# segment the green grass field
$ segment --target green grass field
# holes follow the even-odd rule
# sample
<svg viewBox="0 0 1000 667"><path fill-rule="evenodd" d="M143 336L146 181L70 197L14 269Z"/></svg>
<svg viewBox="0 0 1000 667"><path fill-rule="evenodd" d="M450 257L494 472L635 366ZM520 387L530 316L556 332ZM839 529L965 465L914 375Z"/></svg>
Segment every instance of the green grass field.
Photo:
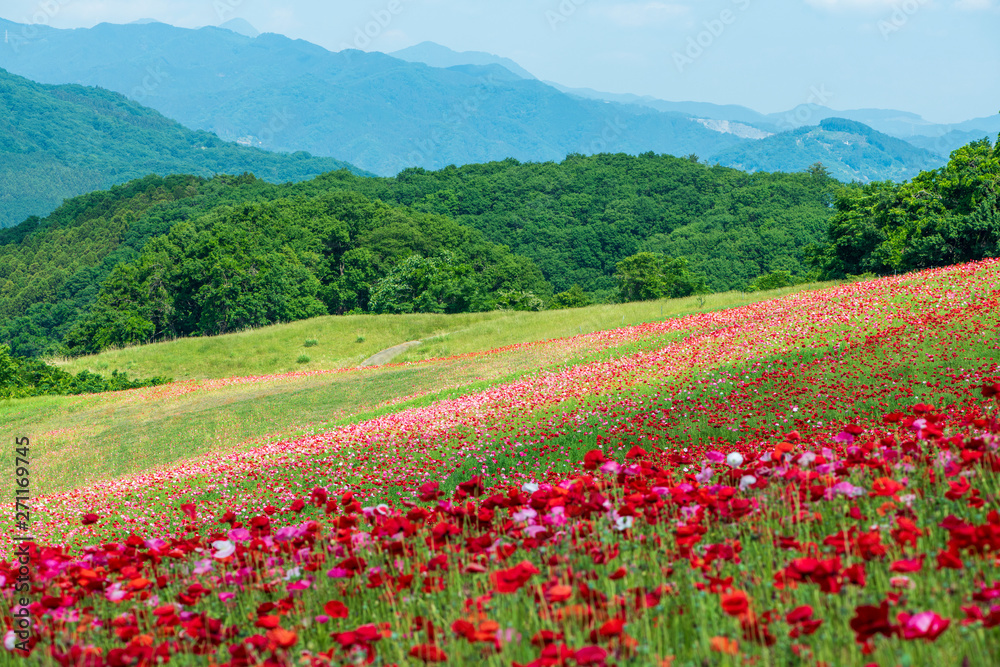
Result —
<svg viewBox="0 0 1000 667"><path fill-rule="evenodd" d="M477 314L325 317L213 338L189 339L107 352L62 364L69 371L126 369L134 376L170 375L189 382L183 393L167 387L87 396L49 396L0 402L0 439L28 436L33 443L36 493L55 493L205 455L249 447L272 440L299 437L404 407L429 403L439 397L477 391L534 371L594 360L592 353L569 357L559 346L521 348L494 355L457 359L439 358L615 328L670 317L735 307L821 286L811 285L770 292L717 294L699 298L633 303L534 313L494 312ZM413 339L425 340L395 361L437 360L426 363L353 369L360 361L384 348ZM241 384L210 383L211 379L337 369L344 372L275 378ZM302 353L312 358L306 365L294 361ZM0 481L0 493L11 491L6 482ZM318 343L305 348L308 338Z"/></svg>
<svg viewBox="0 0 1000 667"><path fill-rule="evenodd" d="M74 374L84 370L105 374L117 369L128 372L131 377L169 376L177 380L236 377L355 366L381 350L409 341L420 340L425 343L408 351L395 361L411 361L483 351L520 343L572 336L667 318L738 307L807 289L820 289L833 283L818 283L759 293L730 292L682 299L589 306L585 308L530 312L496 311L481 313L446 315L431 314L328 316L215 337L184 339L105 352L80 358L49 360L63 369ZM309 363L297 363L301 354L310 357ZM306 340L316 340L316 346L306 347Z"/></svg>

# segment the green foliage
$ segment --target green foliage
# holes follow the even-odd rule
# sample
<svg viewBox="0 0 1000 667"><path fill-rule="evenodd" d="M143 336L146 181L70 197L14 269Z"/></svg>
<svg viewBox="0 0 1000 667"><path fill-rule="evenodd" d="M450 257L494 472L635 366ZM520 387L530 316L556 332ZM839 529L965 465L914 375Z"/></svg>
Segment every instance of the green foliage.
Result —
<svg viewBox="0 0 1000 667"><path fill-rule="evenodd" d="M219 207L193 220L176 223L167 234L150 239L137 259L117 265L103 284L89 313L77 320L64 339L69 352L76 354L182 336L219 334L361 308L375 312L473 312L498 307L490 295L503 288L546 289L537 269L503 248L484 241L479 234L442 217L407 210L372 201L357 193L338 192L314 197L281 198L266 203Z"/></svg>
<svg viewBox="0 0 1000 667"><path fill-rule="evenodd" d="M616 287L615 266L621 260L642 250L688 259L692 271L705 275L707 289L714 292L741 289L756 276L776 270L787 270L798 276L807 272L805 247L825 240L833 188L840 184L820 171L789 174L748 173L669 156L646 153L638 156L604 154L587 157L575 154L558 163L521 163L515 160L444 168L436 172L410 168L389 179L361 179L342 172L318 177L313 187L358 190L371 197L453 217L462 224L480 230L491 242L508 245L515 254L531 258L560 293L578 284L589 294L611 293Z"/></svg>
<svg viewBox="0 0 1000 667"><path fill-rule="evenodd" d="M704 279L691 273L688 269L686 260L673 258L663 255L646 252L640 252L617 263L615 277L618 282L620 296L623 302L644 301L663 298L681 298L705 291Z"/></svg>
<svg viewBox="0 0 1000 667"><path fill-rule="evenodd" d="M767 291L792 286L797 283L796 282L790 271L777 271L758 277L749 283L746 291L750 292Z"/></svg>
<svg viewBox="0 0 1000 667"><path fill-rule="evenodd" d="M318 341L315 339L306 339L304 343L304 347L308 348L310 347L314 347L318 345Z"/></svg>
<svg viewBox="0 0 1000 667"><path fill-rule="evenodd" d="M488 309L488 297L477 287L470 265L456 262L450 253L439 257L429 257L411 256L394 268L387 276L376 283L372 293L370 308L374 313L445 313L476 312Z"/></svg>
<svg viewBox="0 0 1000 667"><path fill-rule="evenodd" d="M533 292L521 290L502 290L492 295L491 303L494 308L499 310L529 312L535 312L547 309L545 301Z"/></svg>
<svg viewBox="0 0 1000 667"><path fill-rule="evenodd" d="M590 298L579 284L575 284L568 290L554 295L551 307L556 308L576 308L585 307L593 303Z"/></svg>
<svg viewBox="0 0 1000 667"><path fill-rule="evenodd" d="M304 364L308 363L312 360L311 359L308 355L303 354L298 356L296 362L299 364Z"/></svg>
<svg viewBox="0 0 1000 667"><path fill-rule="evenodd" d="M836 193L836 212L829 224L829 243L814 250L814 261L821 269L824 277L843 278L849 275L871 273L883 275L1000 256L1000 142L996 145L985 139L967 145L953 152L947 165L939 169L921 173L910 181L899 185L883 182L845 187Z"/></svg>
<svg viewBox="0 0 1000 667"><path fill-rule="evenodd" d="M806 246L821 242L831 213L826 200L834 182L821 173L751 174L648 153L638 157L623 155L571 156L561 163L522 164L514 160L431 172L413 168L392 179L361 178L340 170L303 183L274 185L249 175L204 179L192 176L150 177L67 201L45 220L35 218L0 233L0 337L20 356L73 353L188 335L205 335L315 315L371 312L372 290L381 283L379 307L386 312L454 312L456 308L538 310L552 301L553 286L566 293L576 284L595 302L616 298L616 263L643 250L687 259L690 272L704 276L708 291L740 289L757 276L782 269L799 278L805 274ZM410 256L416 264L441 256L453 252L455 267L434 269L429 287L421 287L418 267L382 283ZM424 295L407 305L407 294Z"/></svg>
<svg viewBox="0 0 1000 667"><path fill-rule="evenodd" d="M25 359L10 355L10 346L0 344L0 399L5 399L47 395L68 395L109 392L163 384L173 381L169 378L158 377L147 380L129 380L126 374L114 370L109 378L83 370L75 376L36 359Z"/></svg>

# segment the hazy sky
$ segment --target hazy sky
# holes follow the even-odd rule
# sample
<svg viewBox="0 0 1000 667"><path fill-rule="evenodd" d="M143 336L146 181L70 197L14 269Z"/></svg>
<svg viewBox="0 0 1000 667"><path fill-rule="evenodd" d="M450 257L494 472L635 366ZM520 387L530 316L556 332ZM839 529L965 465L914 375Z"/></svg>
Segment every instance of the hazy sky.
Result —
<svg viewBox="0 0 1000 667"><path fill-rule="evenodd" d="M185 27L213 26L234 17L244 18L262 32L275 32L317 43L331 50L359 46L367 50L390 51L428 40L456 49L486 51L512 58L541 79L611 92L644 94L675 101L688 100L742 104L763 112L783 111L801 103L818 101L836 109L872 107L912 110L935 122L951 122L995 114L1000 110L1000 0L691 0L627 2L612 0L190 0L2 0L0 16L17 22L44 23L59 28L89 27L101 22L124 23L146 17Z"/></svg>

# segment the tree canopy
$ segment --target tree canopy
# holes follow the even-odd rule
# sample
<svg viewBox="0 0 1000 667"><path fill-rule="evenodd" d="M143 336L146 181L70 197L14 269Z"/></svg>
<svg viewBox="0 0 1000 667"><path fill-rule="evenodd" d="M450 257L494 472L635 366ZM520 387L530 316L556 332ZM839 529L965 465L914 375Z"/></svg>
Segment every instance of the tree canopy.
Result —
<svg viewBox="0 0 1000 667"><path fill-rule="evenodd" d="M836 192L835 213L828 226L828 243L816 249L814 260L827 278L841 278L854 274L872 273L884 275L975 260L1000 255L1000 140L995 146L988 140L980 140L953 151L948 164L936 170L924 172L904 184L883 182L845 187Z"/></svg>
<svg viewBox="0 0 1000 667"><path fill-rule="evenodd" d="M396 312L465 312L498 308L496 295L506 290L551 296L551 289L530 260L513 256L505 247L486 242L480 234L447 218L392 206L352 192L334 192L315 197L299 196L260 203L220 207L200 217L173 225L168 233L150 239L136 259L117 264L105 280L89 313L77 320L64 339L70 353L95 352L108 347L190 335L215 335L269 324L351 311Z"/></svg>

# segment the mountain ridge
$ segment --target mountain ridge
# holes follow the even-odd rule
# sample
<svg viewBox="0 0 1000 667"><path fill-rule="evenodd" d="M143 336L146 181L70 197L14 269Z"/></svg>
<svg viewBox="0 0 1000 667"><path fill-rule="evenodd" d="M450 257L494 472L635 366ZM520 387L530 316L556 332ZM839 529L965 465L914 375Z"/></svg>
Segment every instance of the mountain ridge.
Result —
<svg viewBox="0 0 1000 667"><path fill-rule="evenodd" d="M160 24L119 26L103 23L90 30L49 31L29 49L0 50L0 66L44 83L74 82L118 91L194 129L210 131L227 140L246 139L253 145L274 150L305 150L316 155L333 156L379 174L390 175L408 167L441 168L451 164L480 163L512 157L521 160L558 160L569 154L620 151L636 154L650 150L678 155L715 153L739 142L737 137L713 132L684 115L659 113L650 109L571 98L538 81L458 67L443 69L401 60L382 53L350 50L333 53L315 44L270 33L251 39L219 28L183 29Z"/></svg>
<svg viewBox="0 0 1000 667"><path fill-rule="evenodd" d="M411 62L421 62L433 67L446 68L458 65L482 65L495 64L503 67L519 77L525 79L538 79L535 76L511 59L481 51L470 51L458 52L444 46L431 41L425 41L413 46L388 53L390 56Z"/></svg>
<svg viewBox="0 0 1000 667"><path fill-rule="evenodd" d="M332 170L347 168L359 174L367 174L353 165L330 158L317 158L306 153L278 154L228 143L209 133L193 131L112 91L73 84L57 86L36 83L0 68L0 183L4 183L0 204L0 227L15 225L31 215L46 215L67 198L152 174L191 173L202 176L253 171L263 179L275 182L302 180Z"/></svg>
<svg viewBox="0 0 1000 667"><path fill-rule="evenodd" d="M105 23L82 31L41 30L32 47L0 51L0 65L16 66L17 73L49 83L71 82L113 89L186 125L244 145L283 151L304 151L345 160L383 176L412 167L432 169L514 158L523 161L555 161L575 153L622 152L637 155L646 152L707 156L753 154L752 143L833 117L872 122L876 131L917 124L920 116L904 111L869 109L841 113L816 104L802 105L788 112L764 115L742 106L691 102L675 103L632 95L613 95L563 87L517 74L514 61L482 52L458 52L427 42L410 48L428 50L448 58L445 68L400 59L390 54L349 50L333 53L315 44L268 32L253 39L219 26L190 30L159 23L123 26ZM863 163L839 172L847 180L884 178L886 164L907 155L918 159L909 169L895 169L899 173L912 173L928 166L923 152L910 150L914 143L938 156L939 165L954 146L981 132L982 122L970 119L963 130L951 130L940 137L922 136L909 146L895 145L895 157L880 156L870 168ZM769 157L770 169L797 172L808 160L795 142L779 142L788 153ZM847 154L823 158L834 164L850 160Z"/></svg>
<svg viewBox="0 0 1000 667"><path fill-rule="evenodd" d="M788 165L789 155L794 155L796 171L808 170L812 164L821 163L833 177L846 182L888 180L900 181L911 178L922 171L941 166L939 156L923 148L918 148L902 140L880 132L860 122L848 119L832 117L824 119L816 126L805 126L736 147L712 156L709 161L751 172L773 171L779 160L784 167Z"/></svg>

